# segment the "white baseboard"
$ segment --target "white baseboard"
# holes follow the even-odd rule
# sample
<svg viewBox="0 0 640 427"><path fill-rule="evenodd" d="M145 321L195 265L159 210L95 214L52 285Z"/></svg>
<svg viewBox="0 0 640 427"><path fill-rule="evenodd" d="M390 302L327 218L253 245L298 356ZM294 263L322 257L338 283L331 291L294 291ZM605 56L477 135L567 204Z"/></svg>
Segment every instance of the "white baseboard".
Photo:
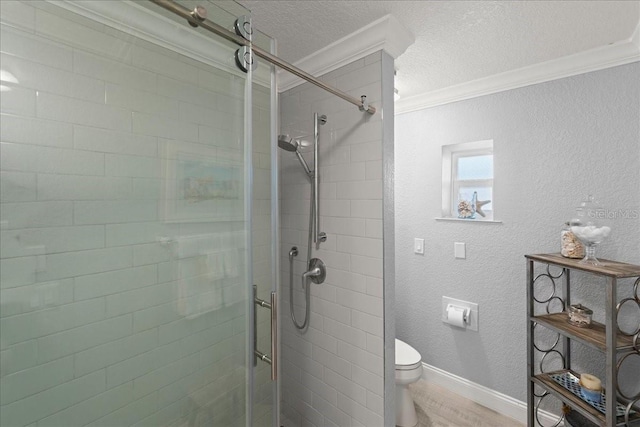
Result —
<svg viewBox="0 0 640 427"><path fill-rule="evenodd" d="M527 423L527 404L523 402L501 393L430 365L423 363L423 370L422 379L430 383L436 384L465 398L466 398L526 425ZM545 425L555 425L558 421L558 416L545 411L539 411L540 421Z"/></svg>

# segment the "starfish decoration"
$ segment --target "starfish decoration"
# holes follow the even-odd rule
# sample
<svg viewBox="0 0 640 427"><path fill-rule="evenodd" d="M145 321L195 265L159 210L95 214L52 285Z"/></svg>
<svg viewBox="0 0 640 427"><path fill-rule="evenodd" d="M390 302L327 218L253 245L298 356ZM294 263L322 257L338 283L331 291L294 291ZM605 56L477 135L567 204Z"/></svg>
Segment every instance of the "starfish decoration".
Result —
<svg viewBox="0 0 640 427"><path fill-rule="evenodd" d="M482 210L482 207L487 204L491 203L491 200L482 201L478 200L476 202L476 212L483 217L487 216L486 215Z"/></svg>

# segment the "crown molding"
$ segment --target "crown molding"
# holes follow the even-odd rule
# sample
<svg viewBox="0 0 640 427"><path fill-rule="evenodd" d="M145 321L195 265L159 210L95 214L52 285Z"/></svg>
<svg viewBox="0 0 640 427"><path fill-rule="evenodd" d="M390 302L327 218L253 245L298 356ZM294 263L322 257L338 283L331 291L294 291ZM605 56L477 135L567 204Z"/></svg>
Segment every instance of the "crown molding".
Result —
<svg viewBox="0 0 640 427"><path fill-rule="evenodd" d="M292 64L315 76L320 76L380 50L384 50L395 59L400 55L415 41L415 37L392 15L385 16L331 44ZM292 88L305 81L285 71L280 70L278 74L278 91L282 92Z"/></svg>
<svg viewBox="0 0 640 427"><path fill-rule="evenodd" d="M639 24L632 37L626 40L556 59L509 71L441 89L400 99L395 104L395 113L400 114L414 111L509 90L563 78L608 68L640 61Z"/></svg>

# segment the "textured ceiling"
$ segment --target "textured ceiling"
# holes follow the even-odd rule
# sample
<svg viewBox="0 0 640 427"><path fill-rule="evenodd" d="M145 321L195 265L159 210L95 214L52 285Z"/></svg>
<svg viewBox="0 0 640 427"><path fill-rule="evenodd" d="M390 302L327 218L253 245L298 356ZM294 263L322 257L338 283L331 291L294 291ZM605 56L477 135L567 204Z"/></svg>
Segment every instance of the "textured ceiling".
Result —
<svg viewBox="0 0 640 427"><path fill-rule="evenodd" d="M640 19L640 1L378 1L238 0L251 11L255 27L276 39L278 43L278 56L293 63L387 14L392 14L416 36L416 42L396 60L397 78L396 84L401 96L411 96L439 89L580 52L630 38Z"/></svg>

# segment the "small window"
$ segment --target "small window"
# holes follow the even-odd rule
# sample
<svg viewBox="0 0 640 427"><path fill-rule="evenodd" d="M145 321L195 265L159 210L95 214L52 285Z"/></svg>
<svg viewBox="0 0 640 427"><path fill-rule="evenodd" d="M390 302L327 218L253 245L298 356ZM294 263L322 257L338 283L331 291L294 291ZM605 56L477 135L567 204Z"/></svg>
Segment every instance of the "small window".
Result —
<svg viewBox="0 0 640 427"><path fill-rule="evenodd" d="M443 146L442 202L443 216L446 217L476 220L493 220L493 141L489 140Z"/></svg>

